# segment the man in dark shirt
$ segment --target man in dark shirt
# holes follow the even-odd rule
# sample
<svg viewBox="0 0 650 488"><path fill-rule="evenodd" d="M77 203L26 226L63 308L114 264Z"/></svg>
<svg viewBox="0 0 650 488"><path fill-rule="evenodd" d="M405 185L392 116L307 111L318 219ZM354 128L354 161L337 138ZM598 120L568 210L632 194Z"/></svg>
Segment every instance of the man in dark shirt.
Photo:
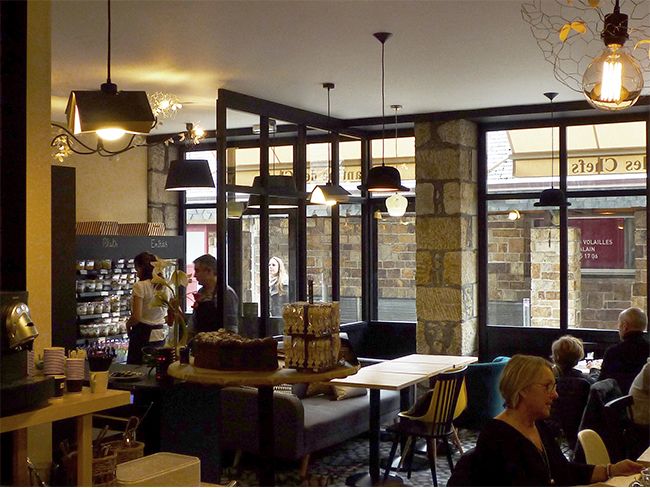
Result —
<svg viewBox="0 0 650 488"><path fill-rule="evenodd" d="M627 309L620 313L618 321L618 326L621 342L608 348L605 353L602 364L599 380L612 378L616 380L622 392L628 392L632 382L646 362L650 354L650 344L644 336L644 332L647 326L647 316L640 308L633 307Z"/></svg>

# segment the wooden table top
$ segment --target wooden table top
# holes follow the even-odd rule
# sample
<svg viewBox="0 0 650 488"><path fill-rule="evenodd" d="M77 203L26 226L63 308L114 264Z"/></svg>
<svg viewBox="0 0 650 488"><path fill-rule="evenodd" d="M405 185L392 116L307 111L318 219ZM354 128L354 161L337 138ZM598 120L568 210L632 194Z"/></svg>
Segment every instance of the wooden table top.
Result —
<svg viewBox="0 0 650 488"><path fill-rule="evenodd" d="M434 363L429 364L425 363L403 362L395 360L374 364L363 368L364 372L366 370L386 372L391 373L401 373L426 375L426 377L430 377L451 369L451 365Z"/></svg>
<svg viewBox="0 0 650 488"><path fill-rule="evenodd" d="M168 369L168 374L175 378L201 384L212 384L224 386L239 386L243 385L262 386L273 386L281 384L309 383L330 380L336 378L343 378L359 371L359 366L354 366L347 364L328 371L318 373L310 372L303 372L287 368L280 368L274 371L233 371L215 370L195 367L191 364L182 364L177 361L171 364Z"/></svg>
<svg viewBox="0 0 650 488"><path fill-rule="evenodd" d="M453 368L470 364L478 361L478 357L468 356L438 355L418 354L412 354L404 357L397 358L391 361L403 362L407 362L429 364L445 364L449 365Z"/></svg>
<svg viewBox="0 0 650 488"><path fill-rule="evenodd" d="M109 390L102 393L91 393L90 388L84 387L80 393L65 393L62 397L51 397L47 406L26 412L0 418L0 432L6 432L60 420L88 414L106 409L128 404L130 403L130 393L125 391Z"/></svg>
<svg viewBox="0 0 650 488"><path fill-rule="evenodd" d="M397 373L374 370L367 367L362 369L357 373L342 379L335 379L331 380L331 384L379 389L392 390L397 391L425 380L428 377L418 373Z"/></svg>

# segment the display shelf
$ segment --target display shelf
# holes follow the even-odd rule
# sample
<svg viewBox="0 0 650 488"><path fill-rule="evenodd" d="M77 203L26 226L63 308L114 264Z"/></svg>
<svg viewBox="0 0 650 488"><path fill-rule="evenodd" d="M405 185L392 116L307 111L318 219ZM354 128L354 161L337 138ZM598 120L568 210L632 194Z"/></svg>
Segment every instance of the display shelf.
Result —
<svg viewBox="0 0 650 488"><path fill-rule="evenodd" d="M104 269L82 270L77 270L77 274L84 276L91 275L95 275L102 274L100 275L119 274L135 274L136 271L132 264L125 267L117 267L110 269Z"/></svg>
<svg viewBox="0 0 650 488"><path fill-rule="evenodd" d="M121 334L115 334L103 336L91 337L81 337L77 339L77 345L82 345L88 342L94 342L102 340L111 339L127 339L129 335L125 333Z"/></svg>
<svg viewBox="0 0 650 488"><path fill-rule="evenodd" d="M130 311L121 311L119 312L110 312L98 314L92 314L78 315L78 320L83 321L95 319L108 318L125 317L130 315Z"/></svg>
<svg viewBox="0 0 650 488"><path fill-rule="evenodd" d="M78 298L104 297L114 295L127 295L131 294L131 289L127 290L109 290L103 291L83 292L77 293Z"/></svg>

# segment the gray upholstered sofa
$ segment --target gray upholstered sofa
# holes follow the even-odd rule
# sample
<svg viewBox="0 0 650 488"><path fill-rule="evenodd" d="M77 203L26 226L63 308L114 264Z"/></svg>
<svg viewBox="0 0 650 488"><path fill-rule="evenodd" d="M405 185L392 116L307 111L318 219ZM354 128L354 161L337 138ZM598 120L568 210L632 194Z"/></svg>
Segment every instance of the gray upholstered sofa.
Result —
<svg viewBox="0 0 650 488"><path fill-rule="evenodd" d="M340 443L367 431L369 427L369 394L340 400L333 400L328 396L317 396L302 398L293 393L275 391L274 396L274 423L275 441L274 452L277 459L302 460L301 475L306 475L310 454L317 451ZM239 387L226 387L221 392L221 410L222 416L220 442L222 450L228 450L258 454L257 406L257 390L253 388ZM399 410L399 392L381 391L381 423L389 423L395 418Z"/></svg>

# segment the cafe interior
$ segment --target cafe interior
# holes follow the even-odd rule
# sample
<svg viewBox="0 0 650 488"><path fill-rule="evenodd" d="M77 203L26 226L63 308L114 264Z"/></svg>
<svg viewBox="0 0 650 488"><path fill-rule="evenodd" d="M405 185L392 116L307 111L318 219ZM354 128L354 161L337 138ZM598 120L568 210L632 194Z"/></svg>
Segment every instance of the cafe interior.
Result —
<svg viewBox="0 0 650 488"><path fill-rule="evenodd" d="M172 1L33 1L0 3L2 31L1 297L2 333L2 484L42 486L329 485L445 485L462 455L473 448L483 425L503 410L498 378L512 355L525 354L551 359L551 344L565 334L580 338L585 355L577 365L588 372L619 339L618 314L629 307L648 308L648 160L650 133L650 6L645 0L501 1ZM237 294L235 333L252 342L271 337L286 365L273 372L204 370L183 361L184 331L200 301L194 260L205 253L216 257L215 313L219 324L229 323L228 290ZM133 257L144 250L166 260L168 283L185 271L189 282L171 288L178 303L166 343L171 357L153 348L145 366L127 365L129 301L135 278ZM602 436L611 462L642 453L621 448L636 427L633 416L604 420L616 406L601 405L602 419L584 423L589 387L570 415L553 411L564 456L589 461L590 452L575 436L586 427ZM335 365L291 368L292 320L303 308L329 311L337 327L326 334L340 352ZM70 359L109 350L112 359L104 390L97 394L93 368L77 392L65 378L68 390L57 399L60 372L48 376L48 354L58 347ZM405 417L429 427L421 437L399 430ZM410 408L426 391L433 391L427 413L417 417ZM430 413L446 400L446 415ZM118 447L103 450L104 435Z"/></svg>

